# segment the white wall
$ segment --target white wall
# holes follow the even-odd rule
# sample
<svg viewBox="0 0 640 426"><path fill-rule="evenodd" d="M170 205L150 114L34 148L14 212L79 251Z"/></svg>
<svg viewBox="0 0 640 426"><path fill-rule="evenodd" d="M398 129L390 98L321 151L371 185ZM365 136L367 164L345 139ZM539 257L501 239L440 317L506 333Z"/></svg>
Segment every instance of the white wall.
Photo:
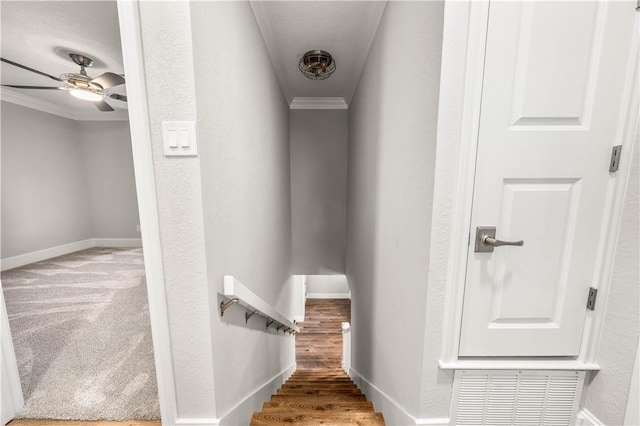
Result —
<svg viewBox="0 0 640 426"><path fill-rule="evenodd" d="M92 237L91 220L81 146L74 121L2 101L1 121L2 161L1 167L2 225L2 259L83 240Z"/></svg>
<svg viewBox="0 0 640 426"><path fill-rule="evenodd" d="M347 142L348 110L290 110L291 185L293 240L293 264L294 274L343 274L346 239Z"/></svg>
<svg viewBox="0 0 640 426"><path fill-rule="evenodd" d="M92 225L91 234L92 238L140 238L136 228L139 222L130 133L128 121L78 121L77 127L86 177L90 216Z"/></svg>
<svg viewBox="0 0 640 426"><path fill-rule="evenodd" d="M335 275L306 275L306 292L308 298L350 298L350 291L348 282L346 276L334 274Z"/></svg>
<svg viewBox="0 0 640 426"><path fill-rule="evenodd" d="M191 419L196 419L199 424L213 423L216 415L216 403L214 385L211 315L215 313L215 306L210 305L204 244L204 224L202 210L202 194L199 157L163 157L161 122L167 120L197 120L190 8L189 2L140 2L140 19L152 146L162 257L170 331L172 371L175 377L176 417L184 424L191 424ZM207 141L202 138L201 146Z"/></svg>
<svg viewBox="0 0 640 426"><path fill-rule="evenodd" d="M229 309L222 318L217 314L218 293L222 292L223 275L233 275L262 299L279 308L288 317L293 319L293 284L291 262L291 199L289 141L289 112L261 35L248 2L194 2L191 6L196 97L199 122L200 156L208 280L211 293L217 416L228 424L247 424L253 411L258 410L269 394L263 395L260 390L267 383L294 365L294 337L265 331L265 320L255 316L245 326L244 311L240 306ZM255 392L261 394L229 417L230 409Z"/></svg>
<svg viewBox="0 0 640 426"><path fill-rule="evenodd" d="M2 259L18 256L27 257L35 252L94 238L140 238L135 226L139 223L129 128L127 121L75 121L10 103L2 102L2 226L5 231L2 237Z"/></svg>
<svg viewBox="0 0 640 426"><path fill-rule="evenodd" d="M640 208L639 204L640 180L639 148L636 143L634 156L623 208L623 214L617 243L609 293L606 303L606 312L599 348L598 362L602 369L598 373L593 373L590 382L584 389L582 407L587 409L606 425L623 425L626 406L638 344L640 328L640 291L639 287L640 279L639 263L640 253ZM595 309L605 309L603 305Z"/></svg>
<svg viewBox="0 0 640 426"><path fill-rule="evenodd" d="M349 110L349 171L347 225L348 232L346 271L352 294L352 368L397 404L406 413L417 417L419 412L425 311L430 239L440 62L442 42L443 2L388 2L356 93ZM407 418L387 418L385 413L386 420L391 424L399 424Z"/></svg>

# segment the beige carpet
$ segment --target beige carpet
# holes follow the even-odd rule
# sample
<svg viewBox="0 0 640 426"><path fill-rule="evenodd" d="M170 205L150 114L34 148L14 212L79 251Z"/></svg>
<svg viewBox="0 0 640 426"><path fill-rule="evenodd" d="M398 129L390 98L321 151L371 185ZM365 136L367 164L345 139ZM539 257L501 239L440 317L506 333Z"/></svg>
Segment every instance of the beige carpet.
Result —
<svg viewBox="0 0 640 426"><path fill-rule="evenodd" d="M80 420L158 419L159 415L157 391L142 252L139 248L94 248L2 272L1 277L26 405L17 417Z"/></svg>

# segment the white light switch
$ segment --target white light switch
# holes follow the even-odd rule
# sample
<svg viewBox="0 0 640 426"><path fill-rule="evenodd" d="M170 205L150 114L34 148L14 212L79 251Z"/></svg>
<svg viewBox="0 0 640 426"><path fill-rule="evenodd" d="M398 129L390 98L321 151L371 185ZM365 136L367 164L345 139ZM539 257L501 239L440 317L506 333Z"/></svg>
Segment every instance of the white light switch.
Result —
<svg viewBox="0 0 640 426"><path fill-rule="evenodd" d="M164 156L197 156L197 142L195 121L162 121L162 128L164 151Z"/></svg>

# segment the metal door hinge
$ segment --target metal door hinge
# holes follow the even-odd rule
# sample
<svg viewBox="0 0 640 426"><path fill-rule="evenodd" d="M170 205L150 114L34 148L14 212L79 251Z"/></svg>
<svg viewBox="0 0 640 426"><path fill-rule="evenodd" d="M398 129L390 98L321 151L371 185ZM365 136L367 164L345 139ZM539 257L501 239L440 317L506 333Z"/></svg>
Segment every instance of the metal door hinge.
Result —
<svg viewBox="0 0 640 426"><path fill-rule="evenodd" d="M598 290L590 286L589 291L587 303L587 309L592 310L596 309L595 308L596 301L597 295Z"/></svg>
<svg viewBox="0 0 640 426"><path fill-rule="evenodd" d="M609 172L613 172L618 171L619 166L622 147L622 145L617 145L612 147L612 151L611 155Z"/></svg>

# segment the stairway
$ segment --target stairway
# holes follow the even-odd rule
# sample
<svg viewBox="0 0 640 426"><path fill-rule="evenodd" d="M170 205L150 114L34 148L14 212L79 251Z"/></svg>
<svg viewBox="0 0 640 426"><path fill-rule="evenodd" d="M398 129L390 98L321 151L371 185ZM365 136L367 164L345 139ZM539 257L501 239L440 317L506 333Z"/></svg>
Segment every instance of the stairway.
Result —
<svg viewBox="0 0 640 426"><path fill-rule="evenodd" d="M375 412L372 403L367 401L365 397L347 375L344 371L331 369L322 371L314 370L297 370L285 384L272 396L270 401L263 404L262 412L254 413L250 426L269 426L287 424L310 425L385 425L382 414Z"/></svg>
<svg viewBox="0 0 640 426"><path fill-rule="evenodd" d="M344 426L367 425L385 425L382 413L375 412L373 405L366 398L341 368L342 344L342 335L341 322L350 320L350 300L338 299L308 299L305 308L305 322L299 323L300 333L296 335L296 360L298 368L269 401L264 403L262 411L253 415L250 426L268 426L289 424L306 425L337 425Z"/></svg>

